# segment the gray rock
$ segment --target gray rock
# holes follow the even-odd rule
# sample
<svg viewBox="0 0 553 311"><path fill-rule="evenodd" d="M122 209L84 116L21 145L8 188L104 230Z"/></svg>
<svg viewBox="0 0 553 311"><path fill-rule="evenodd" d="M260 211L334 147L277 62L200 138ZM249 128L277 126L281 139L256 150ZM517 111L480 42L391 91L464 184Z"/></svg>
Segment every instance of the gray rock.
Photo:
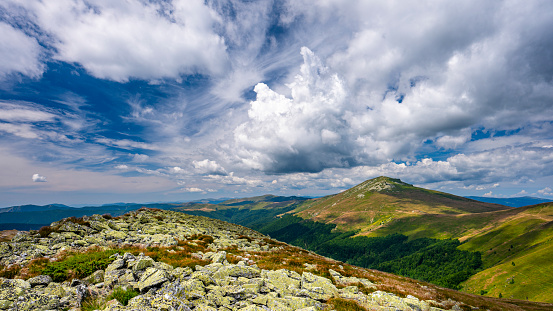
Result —
<svg viewBox="0 0 553 311"><path fill-rule="evenodd" d="M147 268L145 272L140 279L138 283L139 290L143 293L152 288L160 285L170 280L170 275L166 271L153 268Z"/></svg>
<svg viewBox="0 0 553 311"><path fill-rule="evenodd" d="M47 286L50 282L51 284L52 280L51 276L47 275L41 275L34 277L27 280L31 286L31 287L40 286Z"/></svg>

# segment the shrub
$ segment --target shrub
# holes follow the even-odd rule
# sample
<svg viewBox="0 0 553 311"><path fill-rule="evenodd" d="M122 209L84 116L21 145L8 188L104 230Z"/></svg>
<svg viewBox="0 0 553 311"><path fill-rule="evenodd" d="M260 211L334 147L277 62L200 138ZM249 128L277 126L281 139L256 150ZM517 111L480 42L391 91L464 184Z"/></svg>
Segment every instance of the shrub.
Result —
<svg viewBox="0 0 553 311"><path fill-rule="evenodd" d="M355 301L341 298L333 298L328 301L329 304L337 311L366 311L368 310L361 306Z"/></svg>
<svg viewBox="0 0 553 311"><path fill-rule="evenodd" d="M18 275L21 269L22 268L18 265L11 265L13 266L5 267L0 266L0 277L11 279Z"/></svg>
<svg viewBox="0 0 553 311"><path fill-rule="evenodd" d="M30 264L29 269L31 273L36 272L51 276L55 282L61 282L75 278L83 279L96 271L105 269L115 258L108 258L117 251L113 250L101 251L95 249L82 253L67 253L58 261L53 262L47 261L37 261Z"/></svg>
<svg viewBox="0 0 553 311"><path fill-rule="evenodd" d="M107 300L116 299L122 304L125 306L127 305L129 300L141 294L137 291L133 289L129 288L125 289L120 287L117 287L107 298Z"/></svg>
<svg viewBox="0 0 553 311"><path fill-rule="evenodd" d="M74 216L67 218L62 222L72 222L76 224L78 224L84 226L90 226L90 224L89 222L84 220L82 217L78 218Z"/></svg>
<svg viewBox="0 0 553 311"><path fill-rule="evenodd" d="M40 228L38 232L41 237L44 238L48 237L51 232L58 232L58 228L53 227L49 226L44 226Z"/></svg>

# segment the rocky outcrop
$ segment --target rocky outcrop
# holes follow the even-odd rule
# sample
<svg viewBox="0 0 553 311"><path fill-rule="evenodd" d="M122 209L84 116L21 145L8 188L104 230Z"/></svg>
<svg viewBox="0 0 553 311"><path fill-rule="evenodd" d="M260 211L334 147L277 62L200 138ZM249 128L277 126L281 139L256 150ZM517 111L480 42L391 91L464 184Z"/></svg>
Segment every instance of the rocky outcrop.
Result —
<svg viewBox="0 0 553 311"><path fill-rule="evenodd" d="M271 244L263 243L267 238L258 232L242 227L203 217L197 217L175 212L143 210L115 219L96 215L78 220L64 220L51 225L51 231L43 238L44 232L19 233L11 242L0 244L0 261L2 265L18 264L24 266L30 259L40 257L55 259L55 254L64 249L82 249L93 246L116 246L134 244L145 246L173 246L183 239L192 244L200 235L208 241L207 251L193 253L190 257L202 259L205 264L192 267L174 267L142 254L120 253L112 256L113 261L103 270L98 270L82 280L75 279L61 283L53 282L51 276L41 275L26 280L0 278L0 310L79 310L83 301L100 301L102 310L195 310L245 311L290 310L314 311L331 309L327 302L332 299L350 299L369 310L438 310L439 303L421 300L411 296L402 298L390 293L377 291L373 283L363 278L342 276L338 271L328 269L331 279L306 271L297 272L285 269L269 270L258 268L255 256L233 256L234 264L229 262L230 258L225 249L234 249L244 252L277 253L284 249L277 243ZM103 301L117 288L136 290L138 294L124 306L117 300Z"/></svg>
<svg viewBox="0 0 553 311"><path fill-rule="evenodd" d="M209 235L214 239L210 246L214 251L220 248L235 247L249 251L256 251L269 250L267 245L260 246L259 240L267 237L255 231L238 225L231 225L225 222L199 216L193 216L177 212L144 210L139 212L132 212L122 217L113 218L96 215L84 217L77 223L67 219L52 223L50 227L52 231L46 236L41 236L42 232L35 231L25 232L20 232L9 242L0 242L0 264L5 266L15 264L24 265L34 258L51 257L64 250L85 248L93 246L132 245L140 244L145 247L150 246L171 246L176 245L178 240L186 240L195 235ZM239 239L240 236L247 236L251 239Z"/></svg>
<svg viewBox="0 0 553 311"><path fill-rule="evenodd" d="M324 309L326 300L339 297L356 301L361 305L372 310L442 310L430 306L429 302L421 301L413 297L401 298L389 293L378 291L367 295L361 292L357 286L350 286L339 289L328 279L308 272L298 273L283 269L274 271L258 269L255 265L248 266L244 261L232 265L226 260L220 261L226 252L218 252L214 258L212 263L204 266L197 265L195 269L185 268L176 268L157 262L143 255L135 256L129 253L119 256L106 269L104 281L95 284L76 280L59 284L51 281L48 276L39 276L28 281L20 280L0 279L0 310L42 310L77 309L84 298L91 295L104 296L114 288L120 287L137 289L142 294L131 299L126 307L115 301L108 302L103 310L115 311L130 310L218 310L222 311L237 310L276 310L283 311L294 310L311 311ZM338 272L334 271L333 276L339 276ZM143 266L144 261L152 264Z"/></svg>

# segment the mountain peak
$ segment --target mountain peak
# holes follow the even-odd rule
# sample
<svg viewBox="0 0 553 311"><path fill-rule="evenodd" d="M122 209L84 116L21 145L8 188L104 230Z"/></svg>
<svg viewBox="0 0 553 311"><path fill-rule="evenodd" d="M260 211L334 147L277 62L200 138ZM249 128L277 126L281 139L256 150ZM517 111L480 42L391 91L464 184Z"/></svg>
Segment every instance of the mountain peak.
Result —
<svg viewBox="0 0 553 311"><path fill-rule="evenodd" d="M384 176L380 176L375 178L367 180L360 184L352 188L351 190L356 191L362 190L369 191L378 192L389 191L403 187L413 187L412 185L404 182L399 179L392 178Z"/></svg>

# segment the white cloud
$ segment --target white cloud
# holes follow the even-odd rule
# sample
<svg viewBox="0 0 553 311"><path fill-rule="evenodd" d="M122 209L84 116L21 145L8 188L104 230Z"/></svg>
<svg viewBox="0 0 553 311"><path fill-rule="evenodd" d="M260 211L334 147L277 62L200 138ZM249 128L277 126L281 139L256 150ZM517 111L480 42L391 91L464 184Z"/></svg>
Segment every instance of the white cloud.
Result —
<svg viewBox="0 0 553 311"><path fill-rule="evenodd" d="M330 166L349 166L353 160L348 150L355 138L347 134L345 103L346 105L347 93L341 79L327 68L313 52L304 47L300 50L304 60L300 73L289 86L293 97L289 99L275 92L262 82L256 86L257 99L251 103L248 122L241 124L235 131L235 141L238 146L238 153L244 163L250 167L275 172L308 171L317 171Z"/></svg>
<svg viewBox="0 0 553 311"><path fill-rule="evenodd" d="M192 162L195 168L200 174L211 175L227 175L227 173L224 168L215 161L214 161L207 159L203 159L205 160L198 161L194 161Z"/></svg>
<svg viewBox="0 0 553 311"><path fill-rule="evenodd" d="M119 165L115 166L116 169L123 170L128 170L129 168L129 166L125 165Z"/></svg>
<svg viewBox="0 0 553 311"><path fill-rule="evenodd" d="M225 69L227 60L224 39L212 31L221 18L201 0L176 0L168 2L155 2L134 0L119 2L96 0L91 1L77 0L68 0L39 2L29 0L12 2L25 8L36 18L35 22L53 37L53 44L56 49L55 58L62 61L79 63L95 77L124 82L131 78L147 79L168 78L177 78L182 74L204 73L209 74L221 74Z"/></svg>
<svg viewBox="0 0 553 311"><path fill-rule="evenodd" d="M14 73L19 73L33 78L37 78L41 76L45 66L41 62L41 48L36 39L29 37L22 31L0 21L0 33L3 33L0 37L0 79L4 79L8 75Z"/></svg>
<svg viewBox="0 0 553 311"><path fill-rule="evenodd" d="M42 121L49 122L54 120L57 116L49 112L41 110L40 108L34 107L29 104L25 105L25 103L19 103L19 104L2 101L0 101L0 120L7 122L38 122Z"/></svg>
<svg viewBox="0 0 553 311"><path fill-rule="evenodd" d="M203 192L205 191L199 188L193 187L190 188L185 188L184 191L189 192Z"/></svg>
<svg viewBox="0 0 553 311"><path fill-rule="evenodd" d="M550 34L553 22L542 1L524 5L513 1L481 3L477 1L445 4L435 1L408 4L392 1L387 3L337 0L320 2L296 1L287 3L287 15L280 21L285 25L292 22L315 32L320 28L329 33L322 36L325 40L307 40L317 53L326 56L326 65L307 48L302 48L303 64L286 91L279 85L258 84L255 88L258 98L250 103L249 120L235 129L236 154L245 165L253 169L279 173L309 171L316 172L324 169L412 160L415 154L437 147L458 151L470 144L476 148L479 144L469 142L475 129L511 130L553 119L553 62L542 52L553 46ZM334 31L352 35L328 41ZM493 149L492 144L509 144L508 138L500 138L485 149ZM521 137L510 139L521 144ZM434 144L424 145L428 140Z"/></svg>
<svg viewBox="0 0 553 311"><path fill-rule="evenodd" d="M134 141L126 139L116 140L117 139L102 138L104 137L100 138L97 138L96 141L98 143L113 147L116 147L124 149L138 149L157 150L160 148L152 144L141 142Z"/></svg>
<svg viewBox="0 0 553 311"><path fill-rule="evenodd" d="M183 169L180 167L176 166L171 168L170 167L170 172L176 174L181 174L186 172L187 171Z"/></svg>
<svg viewBox="0 0 553 311"><path fill-rule="evenodd" d="M143 162L147 161L150 157L148 155L142 154L135 154L133 155L132 155L134 163L135 162Z"/></svg>
<svg viewBox="0 0 553 311"><path fill-rule="evenodd" d="M37 173L36 173L34 174L33 174L32 178L33 182L47 182L47 181L46 177L41 175Z"/></svg>
<svg viewBox="0 0 553 311"><path fill-rule="evenodd" d="M521 191L517 193L514 195L515 197L520 196L527 196L530 194L525 190L521 190Z"/></svg>
<svg viewBox="0 0 553 311"><path fill-rule="evenodd" d="M39 138L39 136L35 130L33 129L31 125L25 124L16 124L4 123L0 123L0 131L2 131L22 138L33 139Z"/></svg>
<svg viewBox="0 0 553 311"><path fill-rule="evenodd" d="M538 192L540 195L549 196L553 196L553 193L551 188L549 187L545 187L544 189L538 190Z"/></svg>
<svg viewBox="0 0 553 311"><path fill-rule="evenodd" d="M263 185L263 181L259 179L248 178L240 177L234 175L234 172L230 172L229 174L224 176L222 175L209 175L208 177L212 180L217 182L218 183L229 185L241 185L251 187L255 187Z"/></svg>

